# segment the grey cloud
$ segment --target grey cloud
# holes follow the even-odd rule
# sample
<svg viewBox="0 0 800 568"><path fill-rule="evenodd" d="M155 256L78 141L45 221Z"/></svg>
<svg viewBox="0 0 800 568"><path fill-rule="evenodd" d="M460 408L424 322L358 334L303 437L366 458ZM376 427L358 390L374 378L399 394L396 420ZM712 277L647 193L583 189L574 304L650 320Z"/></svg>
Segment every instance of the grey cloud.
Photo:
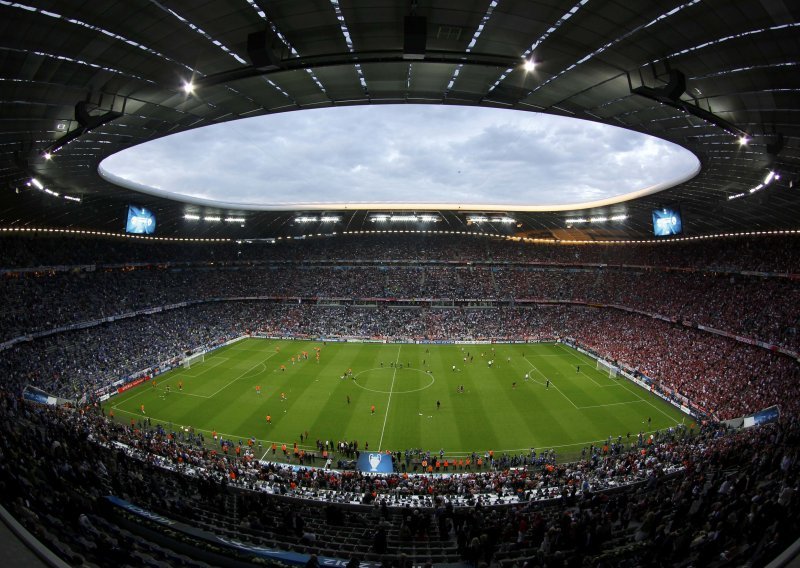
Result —
<svg viewBox="0 0 800 568"><path fill-rule="evenodd" d="M153 141L112 156L103 165L115 174L169 191L226 201L261 204L316 201L337 202L465 202L523 204L572 204L623 194L674 178L694 168L695 158L680 148L632 132L593 123L543 115L468 107L400 105L338 108L277 114L207 127Z"/></svg>

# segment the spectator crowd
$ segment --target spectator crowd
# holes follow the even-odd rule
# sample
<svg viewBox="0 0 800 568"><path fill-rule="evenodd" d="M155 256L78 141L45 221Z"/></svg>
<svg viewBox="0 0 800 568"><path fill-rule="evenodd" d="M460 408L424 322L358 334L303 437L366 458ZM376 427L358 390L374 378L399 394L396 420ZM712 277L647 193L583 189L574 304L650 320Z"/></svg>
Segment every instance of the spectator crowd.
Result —
<svg viewBox="0 0 800 568"><path fill-rule="evenodd" d="M511 262L624 265L702 269L723 272L749 271L794 274L800 273L800 236L793 234L709 238L678 242L657 240L646 243L615 243L599 242L576 244L542 240L531 241L496 239L476 232L469 234L420 234L406 233L345 235L295 240L290 238L277 242L242 240L230 242L165 242L42 232L31 232L24 235L9 233L0 234L0 268L19 268L62 265L107 265L133 263L162 264L171 262L230 263L237 261L293 262L350 261L362 260L427 262L431 261L484 262L504 263Z"/></svg>
<svg viewBox="0 0 800 568"><path fill-rule="evenodd" d="M176 362L188 352L212 343L249 333L279 336L315 337L359 337L429 341L468 340L550 340L570 338L604 358L644 377L662 392L675 393L720 420L749 414L778 403L784 409L798 405L800 377L796 360L776 352L706 332L638 314L607 308L555 305L491 308L411 308L338 306L256 301L230 301L209 303L130 318L13 345L0 357L0 371L8 383L20 387L29 384L51 393L72 399L165 361Z"/></svg>
<svg viewBox="0 0 800 568"><path fill-rule="evenodd" d="M142 423L126 426L107 421L90 407L79 411L26 404L9 393L0 393L0 421L5 431L0 443L0 500L33 534L72 564L118 565L123 564L209 566L182 553L190 545L194 557L215 554L243 555L240 545L225 551L175 524L182 523L254 546L334 558L390 564L467 561L472 564L535 565L669 566L688 561L702 566L764 565L800 535L796 509L798 502L798 424L793 416L778 423L732 433L711 423L694 432L687 430L660 433L654 443L628 450L620 446L609 453L592 452L575 463L452 475L375 476L310 467L294 467L218 454ZM149 519L171 519L166 530L112 507L104 497L111 494L134 504ZM153 531L164 531L154 540Z"/></svg>
<svg viewBox="0 0 800 568"><path fill-rule="evenodd" d="M0 502L35 535L73 564L120 565L125 563L203 565L165 546L170 540L218 554L220 550L173 529L156 543L120 528L119 515L103 496L116 495L143 509L258 545L354 560L362 558L400 566L431 561L560 566L714 565L765 564L798 536L798 407L800 378L795 358L684 324L690 321L797 350L797 290L791 277L742 274L751 270L798 274L797 249L775 238L673 245L542 245L474 239L417 240L416 249L383 238L330 240L268 248L223 244L210 246L75 239L74 246L52 247L51 239L4 237L2 290L6 304L0 318L2 339L178 302L202 300L199 304L125 318L16 343L0 352L0 423ZM72 399L161 362L175 363L194 349L256 331L268 335L434 340L568 339L638 375L658 390L705 409L710 419L693 430L680 428L656 433L651 441L609 442L606 448L587 447L580 460L563 464L543 456L499 456L491 470L377 476L327 469L322 463L280 464L217 452L193 434L170 432L141 420L128 425L106 420L97 407L51 408L22 402L18 394L26 384ZM732 432L715 420L748 414L780 403L780 423ZM362 536L345 549L340 535L356 531ZM51 269L89 263L95 270ZM50 269L25 272L14 269L47 265ZM256 296L274 299L208 301ZM436 302L377 300L435 298Z"/></svg>

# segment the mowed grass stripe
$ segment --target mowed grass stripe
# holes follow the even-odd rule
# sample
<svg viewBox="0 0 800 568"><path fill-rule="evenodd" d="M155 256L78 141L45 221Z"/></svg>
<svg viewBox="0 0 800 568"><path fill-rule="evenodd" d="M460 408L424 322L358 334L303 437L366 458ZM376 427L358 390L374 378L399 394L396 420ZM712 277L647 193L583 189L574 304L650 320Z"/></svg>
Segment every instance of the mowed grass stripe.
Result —
<svg viewBox="0 0 800 568"><path fill-rule="evenodd" d="M256 412L253 403L274 396L265 382L265 373L268 361L275 357L277 353L271 343L265 342L260 351L239 352L238 363L227 372L212 378L207 376L205 384L196 384L206 393L211 392L208 399L190 415L183 416L184 423L193 425L200 424L207 430L236 434L240 440L257 434L256 424L253 418ZM255 394L257 385L262 387L262 395ZM221 414L228 416L223 422L216 418ZM240 420L244 417L250 420Z"/></svg>
<svg viewBox="0 0 800 568"><path fill-rule="evenodd" d="M157 388L153 388L149 383L109 400L113 408L136 413L142 403L150 416L167 416L170 422L186 424L207 423L204 417L215 414L214 405L219 405L220 401L213 402L208 396L236 375L236 370L226 365L220 367L214 358L230 350L231 346L227 346L206 356L206 363L197 363L198 367L204 367L208 362L213 372L194 377L185 376L180 368L156 378ZM263 358L267 345L262 343L262 349L258 357ZM178 391L178 382L183 382L183 391ZM166 396L166 385L168 384L172 392ZM227 358L241 362L236 356ZM192 394L198 397L187 396Z"/></svg>
<svg viewBox="0 0 800 568"><path fill-rule="evenodd" d="M308 431L312 441L319 439L346 439L346 433L351 417L348 410L359 406L358 393L354 392L351 386L352 380L348 378L340 378L346 370L349 362L346 358L340 358L335 355L333 349L327 347L322 353L321 361L314 380L321 393L330 393L321 403L318 414L308 413L309 424L305 427L304 432ZM305 446L314 447L313 442L306 442ZM351 404L346 403L349 395Z"/></svg>
<svg viewBox="0 0 800 568"><path fill-rule="evenodd" d="M576 372L575 366L567 363L562 359L558 358L542 358L537 361L537 365L546 375L550 377L554 384L579 408L587 405L596 404L597 400L588 393L593 389L602 394L603 390L598 388L584 377L581 373Z"/></svg>
<svg viewBox="0 0 800 568"><path fill-rule="evenodd" d="M272 386L271 394L260 414L261 431L266 432L271 440L298 442L298 446L306 448L310 447L307 442L300 443L300 434L309 431L324 402L329 398L327 388L320 382L326 379L325 372L329 367L323 356L317 364L314 348L320 345L312 343L298 342L281 344L280 359L273 364L267 378ZM266 414L272 415L272 424L266 425ZM299 357L304 350L309 354L307 360ZM292 365L291 357L295 357L295 361ZM281 365L286 369L281 371Z"/></svg>
<svg viewBox="0 0 800 568"><path fill-rule="evenodd" d="M457 423L463 431L462 440L467 440L467 445L452 449L457 453L463 453L501 447L500 443L505 437L502 429L498 430L495 425L495 419L498 413L494 411L498 406L499 383L496 378L484 373L480 367L481 363L485 364L485 360L475 357L474 363L470 363L461 370L454 373L456 377L453 383L447 380L452 370L443 372L443 381L448 381L448 386L454 389L460 384L464 385L466 391L453 399L453 404L465 406L465 411Z"/></svg>
<svg viewBox="0 0 800 568"><path fill-rule="evenodd" d="M672 426L684 417L679 411L622 378L610 379L599 373L572 350L557 344L439 345L356 344L246 339L206 356L206 362L192 368L203 372L196 378L181 376L182 369L158 378L159 387L141 386L106 402L126 415L122 419L141 417L138 406L145 403L148 415L168 423L224 433L244 439L254 435L259 440L313 448L315 440L358 440L362 450L367 441L376 450L383 432L382 449L420 448L437 452L441 448L451 455L492 450L496 453L553 447L567 448L565 455L577 453L585 442ZM301 351L309 352L309 359L291 362ZM322 348L319 364L314 357L314 346ZM356 380L341 377L351 367ZM184 393L177 393L177 380L184 382ZM163 387L169 384L173 393L164 397ZM544 387L545 376L553 381L549 390ZM398 356L403 369L391 366ZM193 396L212 392L212 399ZM457 394L457 386L464 385L466 393ZM486 362L493 357L496 363L491 369ZM230 361L219 364L220 353ZM260 396L255 393L257 383L263 389ZM272 425L267 425L265 416L272 415ZM286 402L280 401L280 392L286 392ZM370 405L376 405L376 415L370 414ZM473 361L463 362L468 351ZM532 380L523 381L526 371ZM581 364L581 374L574 371Z"/></svg>

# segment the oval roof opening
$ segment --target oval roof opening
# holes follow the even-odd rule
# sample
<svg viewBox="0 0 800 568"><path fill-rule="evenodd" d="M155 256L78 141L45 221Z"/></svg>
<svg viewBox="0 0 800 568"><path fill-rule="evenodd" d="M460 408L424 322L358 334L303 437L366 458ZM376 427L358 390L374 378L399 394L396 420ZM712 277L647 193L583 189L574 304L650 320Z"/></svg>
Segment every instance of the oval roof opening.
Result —
<svg viewBox="0 0 800 568"><path fill-rule="evenodd" d="M700 161L688 150L652 136L594 122L546 114L477 107L402 104L338 107L288 112L231 121L170 135L119 152L103 160L98 170L105 179L131 189L195 204L250 210L329 209L495 209L541 211L580 209L612 204L666 189L693 177L700 171Z"/></svg>

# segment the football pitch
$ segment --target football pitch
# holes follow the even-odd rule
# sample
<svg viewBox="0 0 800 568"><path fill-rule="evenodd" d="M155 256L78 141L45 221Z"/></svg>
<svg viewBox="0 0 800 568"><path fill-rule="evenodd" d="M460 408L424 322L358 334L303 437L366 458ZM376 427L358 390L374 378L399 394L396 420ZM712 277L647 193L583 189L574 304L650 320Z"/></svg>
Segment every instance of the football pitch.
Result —
<svg viewBox="0 0 800 568"><path fill-rule="evenodd" d="M492 450L497 455L556 449L560 460L574 458L585 445L620 436L634 440L638 433L663 429L691 420L679 410L623 378L609 378L608 373L597 370L592 359L561 343L472 345L335 343L247 338L207 354L204 361L157 376L156 386L146 383L105 401L104 408L122 422L146 418L172 429L191 427L210 441L212 431L233 442L254 438L261 442L264 453L274 443L316 451L315 440L358 441L360 449L401 451L418 448L457 457Z"/></svg>

